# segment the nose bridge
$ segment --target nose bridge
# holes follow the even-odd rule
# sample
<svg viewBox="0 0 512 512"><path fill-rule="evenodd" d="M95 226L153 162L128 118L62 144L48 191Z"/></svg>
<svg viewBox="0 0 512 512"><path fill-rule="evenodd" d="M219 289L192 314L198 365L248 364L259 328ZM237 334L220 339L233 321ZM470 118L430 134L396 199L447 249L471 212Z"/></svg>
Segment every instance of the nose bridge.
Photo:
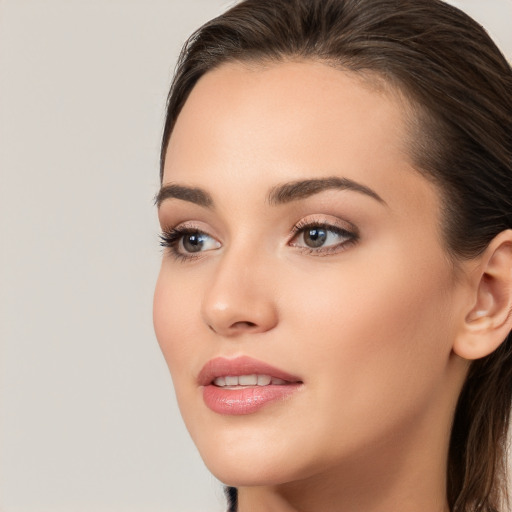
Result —
<svg viewBox="0 0 512 512"><path fill-rule="evenodd" d="M205 322L215 333L227 336L232 336L245 332L264 332L274 327L277 321L277 312L272 291L268 269L269 262L262 252L249 245L240 244L226 249L218 262L204 293L202 304L202 314Z"/></svg>

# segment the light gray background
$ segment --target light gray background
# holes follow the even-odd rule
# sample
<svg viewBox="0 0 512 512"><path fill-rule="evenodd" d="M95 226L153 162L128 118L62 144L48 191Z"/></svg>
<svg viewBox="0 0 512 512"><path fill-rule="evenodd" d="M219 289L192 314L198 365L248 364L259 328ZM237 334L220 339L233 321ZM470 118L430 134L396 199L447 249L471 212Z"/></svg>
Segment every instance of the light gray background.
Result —
<svg viewBox="0 0 512 512"><path fill-rule="evenodd" d="M222 487L206 472L179 418L168 372L153 335L151 318L152 290L159 266L158 229L152 200L158 186L158 152L166 94L179 48L190 32L233 2L225 0L0 0L0 512L116 512L214 512L223 510ZM490 30L508 56L512 56L512 0L461 0L452 2L468 11Z"/></svg>

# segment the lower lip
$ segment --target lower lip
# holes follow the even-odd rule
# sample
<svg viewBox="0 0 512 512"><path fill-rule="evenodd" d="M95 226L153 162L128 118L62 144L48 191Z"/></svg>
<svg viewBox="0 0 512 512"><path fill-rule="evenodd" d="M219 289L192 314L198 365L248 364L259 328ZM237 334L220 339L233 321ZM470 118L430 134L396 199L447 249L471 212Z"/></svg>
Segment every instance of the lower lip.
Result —
<svg viewBox="0 0 512 512"><path fill-rule="evenodd" d="M214 412L219 414L230 415L241 415L254 413L266 405L273 402L284 400L300 388L300 383L295 384L258 386L232 389L210 385L204 386L203 391L203 398L206 406Z"/></svg>

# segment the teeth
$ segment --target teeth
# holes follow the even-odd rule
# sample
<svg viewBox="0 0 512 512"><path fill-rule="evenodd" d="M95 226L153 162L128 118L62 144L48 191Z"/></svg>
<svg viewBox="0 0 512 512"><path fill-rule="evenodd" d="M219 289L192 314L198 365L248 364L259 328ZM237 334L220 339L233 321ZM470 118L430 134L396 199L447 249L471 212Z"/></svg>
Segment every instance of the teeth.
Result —
<svg viewBox="0 0 512 512"><path fill-rule="evenodd" d="M271 380L272 380L270 376L266 375L258 375L257 380L257 384L260 386L265 386L269 384L270 384Z"/></svg>
<svg viewBox="0 0 512 512"><path fill-rule="evenodd" d="M258 379L257 375L253 374L255 375L243 375L238 377L238 384L241 385L253 385L251 386L257 385Z"/></svg>
<svg viewBox="0 0 512 512"><path fill-rule="evenodd" d="M271 384L276 385L282 385L286 384L286 381L278 378L273 378L268 375L262 375L250 374L252 375L230 376L223 376L215 378L213 382L215 386L223 387L227 386L231 387L236 386L266 386Z"/></svg>
<svg viewBox="0 0 512 512"><path fill-rule="evenodd" d="M226 386L226 382L224 377L216 377L218 378L214 379L214 384L221 387Z"/></svg>

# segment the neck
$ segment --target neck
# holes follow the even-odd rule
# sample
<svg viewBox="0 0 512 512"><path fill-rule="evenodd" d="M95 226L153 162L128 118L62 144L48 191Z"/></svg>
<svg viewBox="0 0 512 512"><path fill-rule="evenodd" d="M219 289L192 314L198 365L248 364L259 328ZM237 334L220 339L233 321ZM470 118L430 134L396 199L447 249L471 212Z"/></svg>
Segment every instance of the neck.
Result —
<svg viewBox="0 0 512 512"><path fill-rule="evenodd" d="M435 482L427 477L418 470L415 474L400 478L397 471L391 471L370 483L370 477L358 479L359 473L336 477L332 474L308 479L284 485L240 488L238 500L239 505L238 512L316 512L320 511L325 512L449 512L444 481ZM370 474L376 473L370 470ZM394 473L393 477L388 473Z"/></svg>
<svg viewBox="0 0 512 512"><path fill-rule="evenodd" d="M415 464L412 468L404 458L397 457L381 464L374 457L366 464L347 464L346 467L289 483L271 486L241 487L238 494L239 512L324 512L449 512L446 496L445 471L444 464L435 464L425 465ZM433 445L426 443L425 450L431 449Z"/></svg>

